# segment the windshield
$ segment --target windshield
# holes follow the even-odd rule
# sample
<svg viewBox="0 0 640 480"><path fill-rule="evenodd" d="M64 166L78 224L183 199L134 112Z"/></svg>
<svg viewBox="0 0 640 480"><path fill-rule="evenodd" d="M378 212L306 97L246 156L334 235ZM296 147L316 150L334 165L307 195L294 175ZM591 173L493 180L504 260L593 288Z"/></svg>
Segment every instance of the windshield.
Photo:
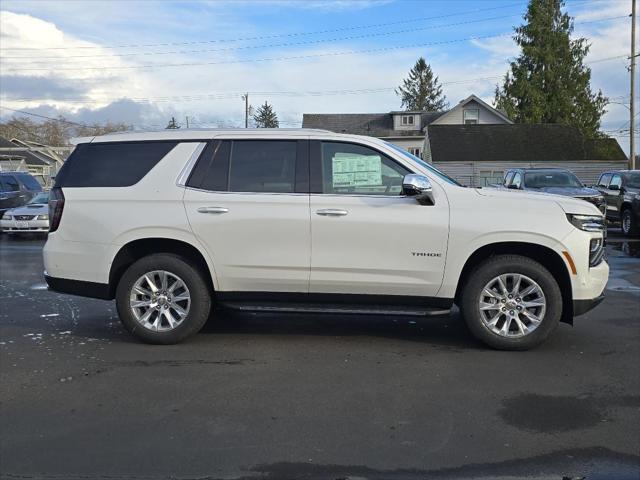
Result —
<svg viewBox="0 0 640 480"><path fill-rule="evenodd" d="M441 172L431 165L418 157L399 147L389 142L385 142L386 144L418 164L428 169L432 173L442 180L450 184L463 187L463 185L459 183L455 180Z"/></svg>
<svg viewBox="0 0 640 480"><path fill-rule="evenodd" d="M45 192L42 192L38 194L28 203L31 204L47 204L49 200L49 193Z"/></svg>
<svg viewBox="0 0 640 480"><path fill-rule="evenodd" d="M633 188L640 188L640 173L631 173L627 175L627 186Z"/></svg>
<svg viewBox="0 0 640 480"><path fill-rule="evenodd" d="M577 177L571 173L566 171L542 171L538 172L529 172L525 173L524 184L526 188L537 188L560 187L567 187L582 188L583 184L579 181Z"/></svg>

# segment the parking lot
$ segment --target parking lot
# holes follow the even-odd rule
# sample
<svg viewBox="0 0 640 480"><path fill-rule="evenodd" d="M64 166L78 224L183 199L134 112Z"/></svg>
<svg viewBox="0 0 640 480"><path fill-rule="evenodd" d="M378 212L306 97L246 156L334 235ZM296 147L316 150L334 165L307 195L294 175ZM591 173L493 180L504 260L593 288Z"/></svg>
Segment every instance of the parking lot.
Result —
<svg viewBox="0 0 640 480"><path fill-rule="evenodd" d="M76 479L81 478L261 478L280 479L517 477L531 475L541 478L639 478L640 466L640 241L626 241L613 229L607 249L612 272L604 304L576 320L574 327L562 324L549 342L530 352L495 352L474 341L453 312L449 318L439 319L231 314L217 311L200 335L182 345L151 346L138 343L121 328L113 302L59 295L46 290L42 278L41 239L0 238L0 394L1 409L0 472L4 478Z"/></svg>

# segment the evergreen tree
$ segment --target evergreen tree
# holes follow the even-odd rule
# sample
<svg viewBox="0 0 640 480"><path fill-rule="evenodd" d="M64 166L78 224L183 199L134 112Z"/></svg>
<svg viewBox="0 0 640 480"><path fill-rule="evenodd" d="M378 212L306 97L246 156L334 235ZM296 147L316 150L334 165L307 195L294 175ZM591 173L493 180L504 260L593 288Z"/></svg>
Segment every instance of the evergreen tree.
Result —
<svg viewBox="0 0 640 480"><path fill-rule="evenodd" d="M403 85L398 87L394 92L401 97L401 107L408 111L424 110L429 111L441 111L448 108L448 102L442 92L442 86L439 84L438 77L434 75L430 65L426 63L425 59L420 57L412 69L410 70L408 78L403 81Z"/></svg>
<svg viewBox="0 0 640 480"><path fill-rule="evenodd" d="M174 117L172 117L167 126L165 129L179 129L180 127L177 123Z"/></svg>
<svg viewBox="0 0 640 480"><path fill-rule="evenodd" d="M259 107L256 113L253 117L253 119L257 128L279 128L279 122L276 114L271 105L269 105L265 100L265 104Z"/></svg>
<svg viewBox="0 0 640 480"><path fill-rule="evenodd" d="M514 39L521 49L521 53L510 65L510 70L505 76L502 88L496 86L494 105L515 121L521 123L555 123L575 126L588 137L597 136L608 99L599 91L595 95L590 88L591 70L582 63L590 46L584 38L572 39L573 19L561 10L565 0L530 0L525 18L526 24L516 28Z"/></svg>

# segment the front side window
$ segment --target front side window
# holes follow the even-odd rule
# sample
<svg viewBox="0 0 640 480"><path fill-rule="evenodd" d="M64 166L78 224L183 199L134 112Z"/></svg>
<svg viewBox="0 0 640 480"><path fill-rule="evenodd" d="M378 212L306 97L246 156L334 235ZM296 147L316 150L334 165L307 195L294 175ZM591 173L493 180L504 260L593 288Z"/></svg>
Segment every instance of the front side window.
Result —
<svg viewBox="0 0 640 480"><path fill-rule="evenodd" d="M522 176L520 172L516 172L511 183L512 186L513 184L516 188L520 189L522 184Z"/></svg>
<svg viewBox="0 0 640 480"><path fill-rule="evenodd" d="M463 112L463 120L464 124L478 124L479 122L479 110L477 109L465 109Z"/></svg>
<svg viewBox="0 0 640 480"><path fill-rule="evenodd" d="M322 142L322 169L323 193L334 194L383 195L397 196L401 194L402 188L402 181L405 175L411 173L408 169L398 164L383 154L370 148L354 144L331 142Z"/></svg>
<svg viewBox="0 0 640 480"><path fill-rule="evenodd" d="M515 172L511 171L510 172L509 171L505 177L503 185L504 183L504 186L510 185L509 184L512 180Z"/></svg>
<svg viewBox="0 0 640 480"><path fill-rule="evenodd" d="M229 167L229 192L252 192L291 193L295 191L295 173L297 141L290 141L239 140L233 142Z"/></svg>
<svg viewBox="0 0 640 480"><path fill-rule="evenodd" d="M619 190L620 189L622 182L621 176L619 175L614 175L611 180L610 185L609 183L609 188L613 187L611 186L617 186Z"/></svg>

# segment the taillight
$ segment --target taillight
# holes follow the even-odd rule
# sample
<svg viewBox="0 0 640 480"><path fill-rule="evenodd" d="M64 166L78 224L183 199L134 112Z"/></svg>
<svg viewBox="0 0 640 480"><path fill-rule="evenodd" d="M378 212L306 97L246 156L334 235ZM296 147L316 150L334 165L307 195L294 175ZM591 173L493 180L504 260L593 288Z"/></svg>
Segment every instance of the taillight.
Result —
<svg viewBox="0 0 640 480"><path fill-rule="evenodd" d="M49 201L48 205L49 211L49 217L50 223L49 228L49 232L53 232L56 231L60 223L64 207L65 199L62 189L59 187L54 187L51 191L49 197Z"/></svg>

